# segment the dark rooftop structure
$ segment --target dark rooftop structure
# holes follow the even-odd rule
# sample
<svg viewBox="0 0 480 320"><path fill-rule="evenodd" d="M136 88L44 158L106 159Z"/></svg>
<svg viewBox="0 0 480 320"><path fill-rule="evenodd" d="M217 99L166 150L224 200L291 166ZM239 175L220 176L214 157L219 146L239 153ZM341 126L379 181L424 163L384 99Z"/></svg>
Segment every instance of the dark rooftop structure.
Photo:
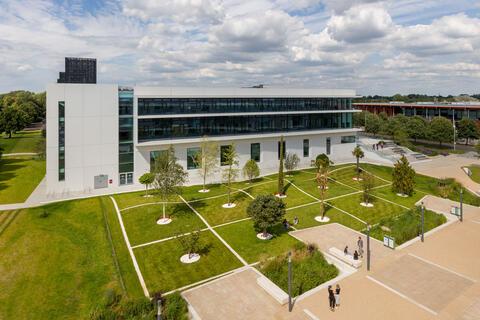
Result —
<svg viewBox="0 0 480 320"><path fill-rule="evenodd" d="M83 58L65 57L65 72L59 72L59 77L56 83L75 83L94 84L97 82L96 75L97 77L96 66L96 59L92 58Z"/></svg>

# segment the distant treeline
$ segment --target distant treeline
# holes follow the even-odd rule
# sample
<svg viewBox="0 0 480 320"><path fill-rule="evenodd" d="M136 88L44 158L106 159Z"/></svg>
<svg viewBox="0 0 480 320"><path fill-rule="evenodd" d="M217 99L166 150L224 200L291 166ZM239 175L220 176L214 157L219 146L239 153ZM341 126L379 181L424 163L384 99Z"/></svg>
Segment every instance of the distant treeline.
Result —
<svg viewBox="0 0 480 320"><path fill-rule="evenodd" d="M13 91L5 94L0 94L0 134L4 133L11 137L12 134L22 130L27 126L34 122L42 121L45 117L46 111L46 92L37 93L26 91Z"/></svg>

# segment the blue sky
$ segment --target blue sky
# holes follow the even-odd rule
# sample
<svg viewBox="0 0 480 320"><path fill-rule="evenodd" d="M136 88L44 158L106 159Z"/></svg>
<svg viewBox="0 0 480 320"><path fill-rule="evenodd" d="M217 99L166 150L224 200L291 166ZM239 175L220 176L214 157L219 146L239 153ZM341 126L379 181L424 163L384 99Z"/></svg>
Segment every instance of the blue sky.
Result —
<svg viewBox="0 0 480 320"><path fill-rule="evenodd" d="M53 0L0 0L0 92L18 89L43 90L48 83L55 82L66 56L97 57L100 82L129 85L194 86L243 86L261 83L272 86L339 88L351 88L362 94L424 93L439 94L480 93L480 2L471 0L404 0L388 1L366 0L162 0L111 0L107 1Z"/></svg>

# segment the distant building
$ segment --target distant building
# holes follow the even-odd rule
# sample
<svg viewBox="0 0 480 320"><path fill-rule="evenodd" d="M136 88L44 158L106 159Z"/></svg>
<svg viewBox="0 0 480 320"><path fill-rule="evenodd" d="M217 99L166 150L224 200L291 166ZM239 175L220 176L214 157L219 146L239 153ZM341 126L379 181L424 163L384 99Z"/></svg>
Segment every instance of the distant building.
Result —
<svg viewBox="0 0 480 320"><path fill-rule="evenodd" d="M463 102L445 103L429 102L407 103L392 102L388 103L361 103L353 103L354 108L365 111L378 114L379 113L384 112L389 116L393 116L398 114L402 114L406 116L413 116L418 115L430 119L434 117L440 116L453 120L451 119L459 120L463 118L469 118L475 120L480 121L480 102Z"/></svg>
<svg viewBox="0 0 480 320"><path fill-rule="evenodd" d="M96 59L90 58L79 58L65 57L65 72L59 72L59 77L56 83L66 83L89 84L94 84L97 82L96 75Z"/></svg>

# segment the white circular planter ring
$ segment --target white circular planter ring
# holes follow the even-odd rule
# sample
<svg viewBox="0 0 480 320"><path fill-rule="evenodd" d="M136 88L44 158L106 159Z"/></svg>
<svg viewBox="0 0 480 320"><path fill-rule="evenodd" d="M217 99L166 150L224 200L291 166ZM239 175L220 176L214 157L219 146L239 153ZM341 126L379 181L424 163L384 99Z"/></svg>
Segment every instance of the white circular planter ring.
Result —
<svg viewBox="0 0 480 320"><path fill-rule="evenodd" d="M325 190L328 190L330 188L327 186L326 185ZM320 189L320 186L317 186L318 189Z"/></svg>
<svg viewBox="0 0 480 320"><path fill-rule="evenodd" d="M153 195L149 195L151 194L147 195L143 195L144 198L148 198L153 197Z"/></svg>
<svg viewBox="0 0 480 320"><path fill-rule="evenodd" d="M225 208L229 209L232 208L236 207L236 204L234 203L225 203L227 204L223 204L222 207Z"/></svg>
<svg viewBox="0 0 480 320"><path fill-rule="evenodd" d="M268 233L267 232L266 237L263 233L262 231L262 233L258 233L257 236L258 239L263 240L268 240L272 239L273 235Z"/></svg>
<svg viewBox="0 0 480 320"><path fill-rule="evenodd" d="M402 197L406 198L409 196L407 194L397 193L396 194L396 195Z"/></svg>
<svg viewBox="0 0 480 320"><path fill-rule="evenodd" d="M374 206L372 203L368 203L362 202L360 204L361 206L370 208Z"/></svg>
<svg viewBox="0 0 480 320"><path fill-rule="evenodd" d="M166 225L172 222L172 219L168 218L162 218L158 220L157 219L157 224L160 225Z"/></svg>
<svg viewBox="0 0 480 320"><path fill-rule="evenodd" d="M207 193L211 191L208 189L201 189L197 191L201 193Z"/></svg>
<svg viewBox="0 0 480 320"><path fill-rule="evenodd" d="M320 216L316 216L314 219L318 222L322 223L326 223L330 221L330 218L325 216L325 217Z"/></svg>
<svg viewBox="0 0 480 320"><path fill-rule="evenodd" d="M199 261L201 256L200 255L196 253L191 253L193 254L186 254L182 256L181 255L180 261L185 264L190 264Z"/></svg>
<svg viewBox="0 0 480 320"><path fill-rule="evenodd" d="M275 194L276 197L282 199L286 198L288 196L285 194L281 195L279 194Z"/></svg>
<svg viewBox="0 0 480 320"><path fill-rule="evenodd" d="M357 181L361 181L364 179L361 178L353 177L352 180Z"/></svg>

